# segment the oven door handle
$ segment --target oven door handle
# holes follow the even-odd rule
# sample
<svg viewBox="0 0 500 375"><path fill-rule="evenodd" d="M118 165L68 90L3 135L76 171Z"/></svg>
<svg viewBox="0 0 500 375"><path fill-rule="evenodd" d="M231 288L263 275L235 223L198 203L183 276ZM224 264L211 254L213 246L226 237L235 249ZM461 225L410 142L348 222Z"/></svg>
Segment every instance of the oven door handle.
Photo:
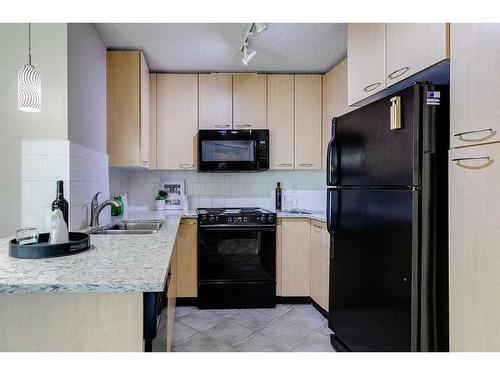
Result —
<svg viewBox="0 0 500 375"><path fill-rule="evenodd" d="M228 232L235 231L254 231L269 232L273 232L277 231L275 226L227 226L223 225L217 226L218 225L208 226L204 226L200 225L200 230L213 232L214 231L224 231Z"/></svg>

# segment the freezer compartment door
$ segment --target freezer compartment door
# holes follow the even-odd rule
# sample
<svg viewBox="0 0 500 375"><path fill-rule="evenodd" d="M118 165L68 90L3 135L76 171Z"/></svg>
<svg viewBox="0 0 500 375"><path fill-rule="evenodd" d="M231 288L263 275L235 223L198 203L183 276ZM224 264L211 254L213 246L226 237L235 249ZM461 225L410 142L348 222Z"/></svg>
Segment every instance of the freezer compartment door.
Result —
<svg viewBox="0 0 500 375"><path fill-rule="evenodd" d="M335 145L337 158L331 158L338 164L326 167L332 176L335 171L336 185L347 186L419 186L418 163L420 150L419 145L420 116L419 115L421 86L415 85L392 96L381 99L365 107L360 108L336 119L336 130ZM391 112L399 114L397 126L391 125ZM399 98L390 102L393 97Z"/></svg>
<svg viewBox="0 0 500 375"><path fill-rule="evenodd" d="M338 339L353 351L410 351L415 344L412 340L412 331L416 329L412 312L416 295L412 295L412 285L415 262L413 247L414 227L414 208L418 201L418 192L413 191L363 190L348 189L337 191L338 207L334 216L335 228L331 243L330 312L329 325Z"/></svg>

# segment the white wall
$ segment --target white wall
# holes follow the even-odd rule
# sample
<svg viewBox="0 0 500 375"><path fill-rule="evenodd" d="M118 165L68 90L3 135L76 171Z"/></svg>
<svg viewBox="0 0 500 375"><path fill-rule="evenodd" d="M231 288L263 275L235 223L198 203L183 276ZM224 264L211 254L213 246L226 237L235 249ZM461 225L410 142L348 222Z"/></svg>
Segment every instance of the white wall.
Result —
<svg viewBox="0 0 500 375"><path fill-rule="evenodd" d="M17 71L22 65L27 63L28 45L28 24L0 24L0 185L0 238L12 234L21 226L21 144L22 140L68 140L67 75L67 24L32 24L32 64L41 72L42 86L42 111L38 113L32 113L22 112L17 109Z"/></svg>
<svg viewBox="0 0 500 375"><path fill-rule="evenodd" d="M68 24L68 107L69 137L70 141L106 154L106 48L92 24Z"/></svg>
<svg viewBox="0 0 500 375"><path fill-rule="evenodd" d="M70 151L70 226L73 231L86 227L90 220L90 201L95 193L100 192L99 202L109 199L108 157L106 153L106 48L96 30L92 24L68 24L68 108ZM109 220L110 209L105 209L101 215L101 224Z"/></svg>

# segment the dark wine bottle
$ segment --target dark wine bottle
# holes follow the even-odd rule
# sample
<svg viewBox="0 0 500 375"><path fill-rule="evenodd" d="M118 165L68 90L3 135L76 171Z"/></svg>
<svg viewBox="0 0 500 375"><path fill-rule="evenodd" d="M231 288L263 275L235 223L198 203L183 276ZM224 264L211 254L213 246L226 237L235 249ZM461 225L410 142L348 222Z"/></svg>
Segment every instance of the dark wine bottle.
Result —
<svg viewBox="0 0 500 375"><path fill-rule="evenodd" d="M276 211L280 211L282 207L282 191L280 186L280 182L277 182L276 193L276 203L275 205Z"/></svg>
<svg viewBox="0 0 500 375"><path fill-rule="evenodd" d="M64 219L69 229L68 220L68 212L69 206L67 200L65 200L64 196L63 181L59 180L61 181L57 181L57 193L56 198L52 203L51 207L53 211L57 209L61 210Z"/></svg>

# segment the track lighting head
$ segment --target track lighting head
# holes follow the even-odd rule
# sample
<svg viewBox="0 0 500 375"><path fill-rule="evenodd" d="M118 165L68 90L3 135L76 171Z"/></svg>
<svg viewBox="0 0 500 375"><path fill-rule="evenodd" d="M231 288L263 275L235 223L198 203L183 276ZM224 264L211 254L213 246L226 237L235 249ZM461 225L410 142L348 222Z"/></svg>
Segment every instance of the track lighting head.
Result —
<svg viewBox="0 0 500 375"><path fill-rule="evenodd" d="M256 35L261 33L267 30L267 24L263 23L254 23L253 26L253 35Z"/></svg>
<svg viewBox="0 0 500 375"><path fill-rule="evenodd" d="M242 60L242 62L246 65L248 65L251 59L256 55L256 52L257 51L248 49L248 43L244 43L242 50L243 55Z"/></svg>

